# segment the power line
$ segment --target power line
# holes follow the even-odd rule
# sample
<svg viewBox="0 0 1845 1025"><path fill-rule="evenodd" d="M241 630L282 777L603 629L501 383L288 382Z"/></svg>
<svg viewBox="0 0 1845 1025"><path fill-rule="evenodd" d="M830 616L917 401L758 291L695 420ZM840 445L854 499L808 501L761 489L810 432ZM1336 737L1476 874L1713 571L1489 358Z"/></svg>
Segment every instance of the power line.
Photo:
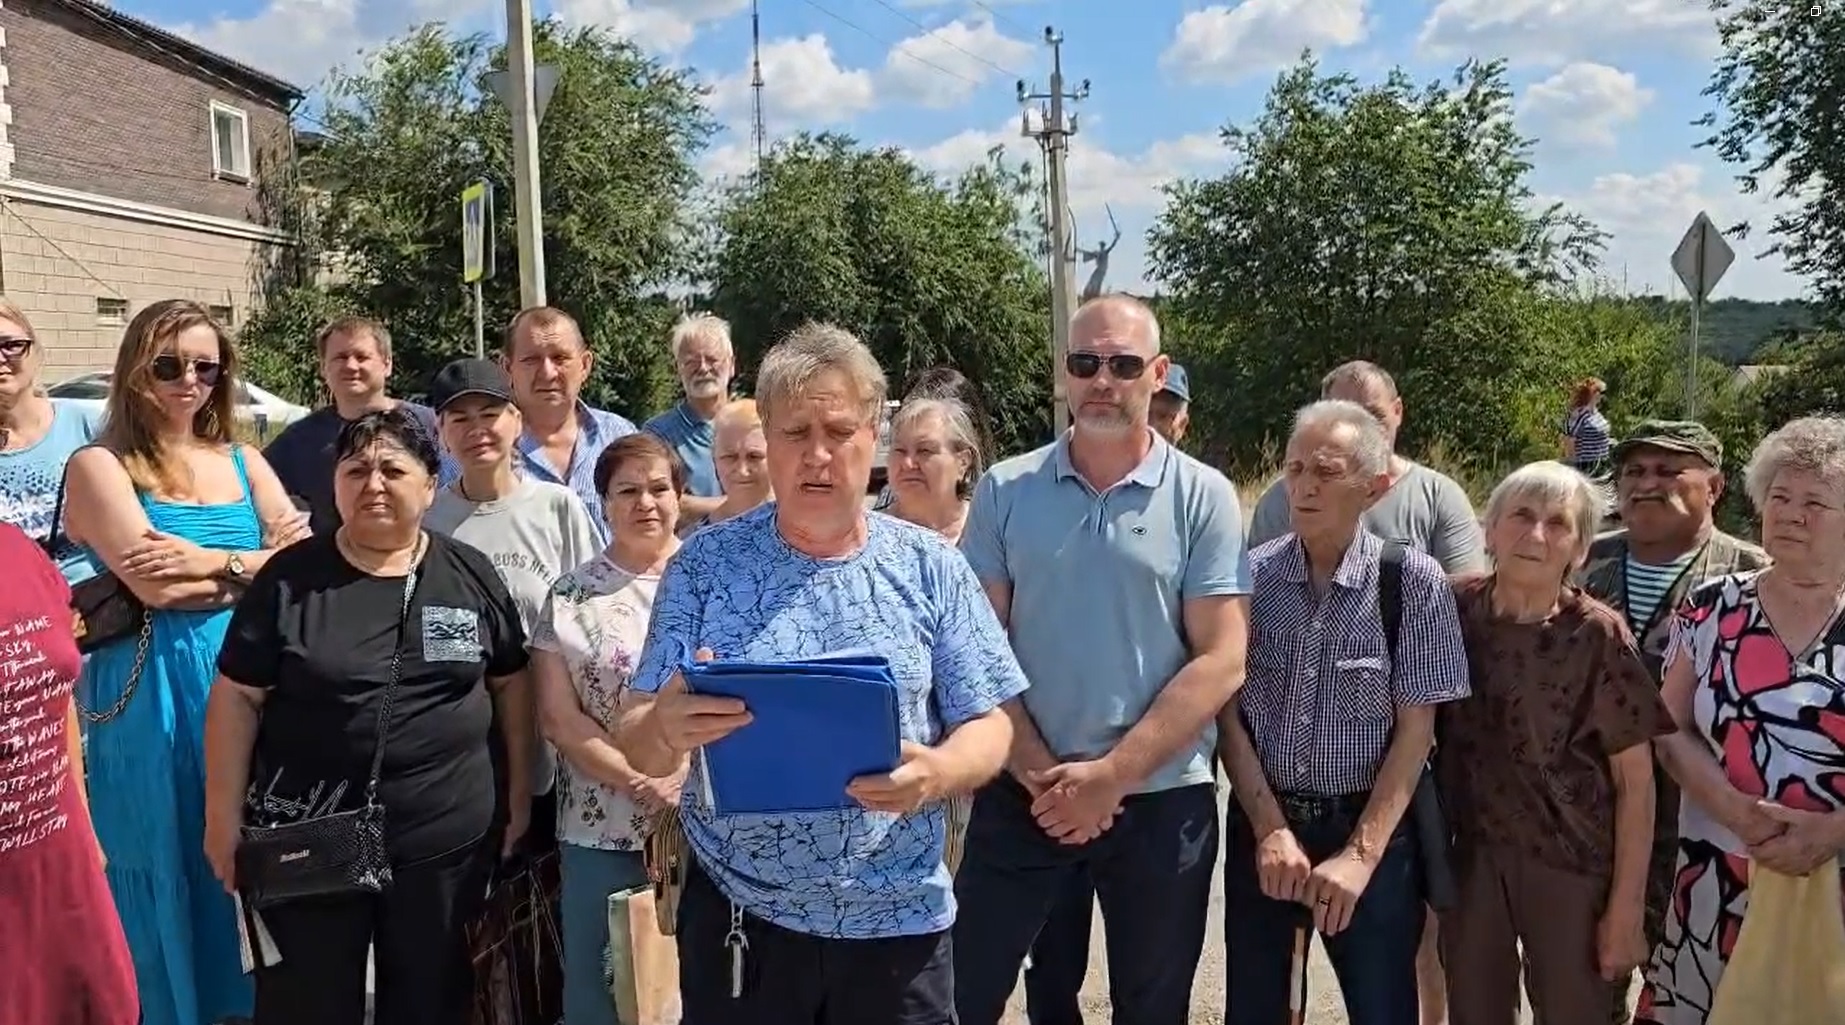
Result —
<svg viewBox="0 0 1845 1025"><path fill-rule="evenodd" d="M942 29L931 29L913 16L895 6L887 0L874 0L880 5L922 31L925 38L935 38L938 42L971 58L1007 76L1017 78L1016 73L979 54L973 52L951 41L941 34Z"/></svg>
<svg viewBox="0 0 1845 1025"><path fill-rule="evenodd" d="M1021 33L1029 34L1036 30L1028 28L1017 21L999 11L982 0L968 0L975 6L983 10L997 22L1003 22L1010 25Z"/></svg>
<svg viewBox="0 0 1845 1025"><path fill-rule="evenodd" d="M803 0L807 5L887 48L916 62L973 86L977 87L981 84L975 80L915 54L903 48L812 0Z"/></svg>

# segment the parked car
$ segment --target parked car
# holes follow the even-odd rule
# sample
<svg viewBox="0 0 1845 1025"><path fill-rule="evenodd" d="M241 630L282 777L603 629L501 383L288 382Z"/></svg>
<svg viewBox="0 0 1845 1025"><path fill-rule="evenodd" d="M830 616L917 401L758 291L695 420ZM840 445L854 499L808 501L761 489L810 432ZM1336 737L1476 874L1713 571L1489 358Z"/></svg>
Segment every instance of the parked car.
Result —
<svg viewBox="0 0 1845 1025"><path fill-rule="evenodd" d="M259 441L266 441L286 426L308 415L309 409L291 403L247 381L236 379L234 398L239 419L247 422L254 430ZM93 372L64 380L46 388L47 395L62 405L94 409L99 416L104 412L112 375L108 372Z"/></svg>

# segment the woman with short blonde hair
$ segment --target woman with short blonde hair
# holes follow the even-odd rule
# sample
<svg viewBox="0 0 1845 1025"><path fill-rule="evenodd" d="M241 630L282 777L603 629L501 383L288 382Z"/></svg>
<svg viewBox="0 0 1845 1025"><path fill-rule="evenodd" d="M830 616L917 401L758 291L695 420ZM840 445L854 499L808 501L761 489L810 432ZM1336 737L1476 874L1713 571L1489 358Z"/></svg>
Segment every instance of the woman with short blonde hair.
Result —
<svg viewBox="0 0 1845 1025"><path fill-rule="evenodd" d="M46 395L44 382L45 352L43 343L18 305L0 296L0 518L18 527L50 553L70 580L79 580L90 570L57 527L58 499L66 464L76 451L93 442L100 432L101 416L89 409L56 403Z"/></svg>
<svg viewBox="0 0 1845 1025"><path fill-rule="evenodd" d="M775 496L766 469L767 446L757 400L745 398L731 401L722 407L714 419L713 460L725 498L708 516L690 519L679 526L680 537L688 536L701 527L731 519L773 500Z"/></svg>

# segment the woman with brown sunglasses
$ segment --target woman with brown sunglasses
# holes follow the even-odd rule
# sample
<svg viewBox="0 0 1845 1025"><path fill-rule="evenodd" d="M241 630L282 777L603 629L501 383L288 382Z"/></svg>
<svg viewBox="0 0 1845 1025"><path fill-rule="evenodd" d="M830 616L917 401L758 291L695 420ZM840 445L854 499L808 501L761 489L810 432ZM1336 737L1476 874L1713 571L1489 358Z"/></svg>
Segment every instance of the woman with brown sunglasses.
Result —
<svg viewBox="0 0 1845 1025"><path fill-rule="evenodd" d="M88 730L88 771L92 813L143 998L144 1025L198 1025L251 1015L252 987L242 970L234 904L215 880L203 851L204 813L203 729L206 700L233 604L270 554L306 535L305 523L259 451L236 440L232 429L236 353L224 329L197 302L165 299L133 317L118 351L101 442L76 453L68 464L63 529L116 584L113 603L131 610L125 615L97 616L97 631L82 639L92 651L75 699Z"/></svg>

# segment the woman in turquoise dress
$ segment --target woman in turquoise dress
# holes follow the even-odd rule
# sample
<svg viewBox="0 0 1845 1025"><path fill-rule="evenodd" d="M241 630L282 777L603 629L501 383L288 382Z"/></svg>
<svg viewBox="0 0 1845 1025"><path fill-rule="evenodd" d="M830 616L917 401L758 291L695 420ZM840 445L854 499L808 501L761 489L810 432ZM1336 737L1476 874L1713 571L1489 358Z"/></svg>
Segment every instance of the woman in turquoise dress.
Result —
<svg viewBox="0 0 1845 1025"><path fill-rule="evenodd" d="M201 305L169 299L146 307L128 326L117 357L103 437L70 458L63 520L66 534L148 608L134 626L92 652L76 697L88 736L88 790L111 889L130 945L143 1006L143 1025L209 1025L250 1016L253 990L242 964L234 905L209 868L203 852L203 723L216 659L237 595L272 552L307 534L304 522L258 451L234 440L232 390L236 356L229 338Z"/></svg>

